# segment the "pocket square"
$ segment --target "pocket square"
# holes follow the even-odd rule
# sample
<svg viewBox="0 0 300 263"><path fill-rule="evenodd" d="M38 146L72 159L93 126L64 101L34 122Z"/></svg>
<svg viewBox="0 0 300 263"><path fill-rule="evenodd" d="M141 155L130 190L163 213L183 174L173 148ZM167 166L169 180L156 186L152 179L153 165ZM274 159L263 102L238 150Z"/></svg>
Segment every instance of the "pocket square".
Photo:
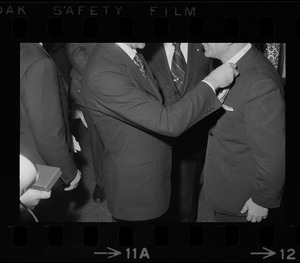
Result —
<svg viewBox="0 0 300 263"><path fill-rule="evenodd" d="M231 107L224 104L222 104L222 107L227 111L233 111L235 110Z"/></svg>

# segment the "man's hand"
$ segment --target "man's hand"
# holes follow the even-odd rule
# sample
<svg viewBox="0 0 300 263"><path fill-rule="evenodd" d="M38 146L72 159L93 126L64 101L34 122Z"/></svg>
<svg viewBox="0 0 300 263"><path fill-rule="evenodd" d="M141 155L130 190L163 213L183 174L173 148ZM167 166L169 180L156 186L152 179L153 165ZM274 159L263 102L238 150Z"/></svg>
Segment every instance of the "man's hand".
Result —
<svg viewBox="0 0 300 263"><path fill-rule="evenodd" d="M223 88L229 86L232 82L235 76L236 77L239 73L237 69L236 71L236 65L232 63L224 63L213 71L206 77L205 76L204 80L211 84L212 87L216 90L219 88Z"/></svg>
<svg viewBox="0 0 300 263"><path fill-rule="evenodd" d="M252 201L252 198L250 198L245 204L241 211L241 213L244 213L248 211L247 218L248 221L255 222L261 222L262 219L266 219L268 214L268 208L265 208L256 204Z"/></svg>
<svg viewBox="0 0 300 263"><path fill-rule="evenodd" d="M51 194L51 190L50 192L42 191L29 188L24 194L20 196L20 201L31 210L35 208L35 206L39 203L41 199L46 199L50 198Z"/></svg>
<svg viewBox="0 0 300 263"><path fill-rule="evenodd" d="M78 186L79 182L81 179L81 173L78 169L77 172L76 176L72 182L69 184L71 185L65 188L64 187L64 191L69 191L74 189Z"/></svg>

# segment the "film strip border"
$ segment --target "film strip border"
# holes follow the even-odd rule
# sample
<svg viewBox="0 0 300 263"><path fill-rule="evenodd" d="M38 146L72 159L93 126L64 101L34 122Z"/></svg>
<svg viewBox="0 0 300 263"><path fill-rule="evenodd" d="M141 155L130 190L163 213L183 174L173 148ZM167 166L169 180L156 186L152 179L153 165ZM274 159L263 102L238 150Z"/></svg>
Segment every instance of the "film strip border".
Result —
<svg viewBox="0 0 300 263"><path fill-rule="evenodd" d="M216 1L212 4L208 2L193 2L162 3L154 2L130 2L126 3L114 2L96 3L90 2L85 4L81 3L32 3L5 3L0 5L0 17L3 29L16 40L22 41L24 38L28 41L36 39L37 32L39 39L46 39L54 41L69 40L78 37L92 42L93 40L110 41L116 37L120 41L135 38L140 38L154 42L160 42L167 38L189 38L189 42L196 41L204 37L208 39L218 39L223 38L245 40L259 38L266 41L277 39L288 40L300 37L300 24L299 3L291 1L255 3L251 2L220 2Z"/></svg>
<svg viewBox="0 0 300 263"><path fill-rule="evenodd" d="M255 3L247 2L231 2L199 3L195 2L179 3L134 3L107 2L103 3L20 3L0 3L0 30L7 40L1 43L2 48L8 48L7 55L11 57L14 70L19 68L18 54L19 42L91 42L130 41L141 39L146 42L161 42L178 38L192 42L206 40L224 41L224 39L233 41L254 40L258 42L287 42L294 52L299 45L300 33L300 4L293 1ZM14 220L0 228L0 242L1 246L0 261L68 260L73 261L93 260L106 261L147 261L151 260L186 261L254 261L267 259L280 261L287 260L295 261L299 260L300 233L299 224L286 226L282 225L267 226L257 225L225 225L211 224L151 225L87 224L66 224L54 223L47 225L36 225L24 226ZM296 67L290 67L299 61L299 52L288 59L288 83L296 83ZM9 188L4 188L0 193L2 197L11 196ZM289 94L292 102L297 102L297 97ZM296 157L292 156L291 161L297 163ZM18 186L18 178L15 178L15 185ZM298 189L290 189L295 193ZM13 198L17 203L18 197ZM293 186L290 180L289 185Z"/></svg>
<svg viewBox="0 0 300 263"><path fill-rule="evenodd" d="M113 261L138 260L163 260L205 261L209 260L224 261L256 261L268 258L277 261L286 260L299 261L300 227L272 226L257 226L250 225L241 227L234 225L180 225L150 225L138 224L132 225L107 224L97 225L93 224L79 226L65 225L64 227L56 225L48 226L20 226L0 228L1 251L0 260L10 261L15 260L30 261L43 260L47 261L58 260L99 260L103 261L113 259Z"/></svg>

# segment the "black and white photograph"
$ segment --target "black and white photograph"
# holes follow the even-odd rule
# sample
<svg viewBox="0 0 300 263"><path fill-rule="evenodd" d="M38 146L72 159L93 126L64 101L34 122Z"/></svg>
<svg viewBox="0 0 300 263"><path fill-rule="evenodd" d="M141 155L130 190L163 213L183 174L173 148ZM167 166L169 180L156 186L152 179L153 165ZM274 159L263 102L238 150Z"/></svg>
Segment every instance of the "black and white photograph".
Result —
<svg viewBox="0 0 300 263"><path fill-rule="evenodd" d="M299 120L300 4L295 1L175 1L68 1L16 2L0 2L0 23L2 59L1 147L2 173L0 241L1 245L0 262L147 262L224 262L295 261L299 258L300 232L298 207L299 193Z"/></svg>
<svg viewBox="0 0 300 263"><path fill-rule="evenodd" d="M235 223L256 224L285 222L286 143L285 102L286 78L286 43L197 43L193 42L143 43L45 43L20 42L20 222L72 222L118 222Z"/></svg>

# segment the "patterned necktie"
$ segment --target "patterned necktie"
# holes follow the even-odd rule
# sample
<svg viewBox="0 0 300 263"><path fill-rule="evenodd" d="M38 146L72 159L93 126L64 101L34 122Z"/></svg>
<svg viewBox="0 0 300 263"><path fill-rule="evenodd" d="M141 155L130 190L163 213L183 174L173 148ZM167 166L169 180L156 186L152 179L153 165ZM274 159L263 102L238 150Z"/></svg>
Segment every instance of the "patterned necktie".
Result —
<svg viewBox="0 0 300 263"><path fill-rule="evenodd" d="M276 70L278 69L279 54L280 50L280 43L266 43L266 48L264 54L269 60L272 63Z"/></svg>
<svg viewBox="0 0 300 263"><path fill-rule="evenodd" d="M147 80L147 76L146 74L145 67L142 61L138 55L139 54L136 54L133 60L134 63L137 67L138 65L138 67L142 74L145 79Z"/></svg>
<svg viewBox="0 0 300 263"><path fill-rule="evenodd" d="M178 90L181 91L182 88L184 84L184 81L186 69L186 62L184 58L183 54L180 48L180 44L182 43L173 43L175 49L174 53L171 67L171 71L173 78L173 80Z"/></svg>

